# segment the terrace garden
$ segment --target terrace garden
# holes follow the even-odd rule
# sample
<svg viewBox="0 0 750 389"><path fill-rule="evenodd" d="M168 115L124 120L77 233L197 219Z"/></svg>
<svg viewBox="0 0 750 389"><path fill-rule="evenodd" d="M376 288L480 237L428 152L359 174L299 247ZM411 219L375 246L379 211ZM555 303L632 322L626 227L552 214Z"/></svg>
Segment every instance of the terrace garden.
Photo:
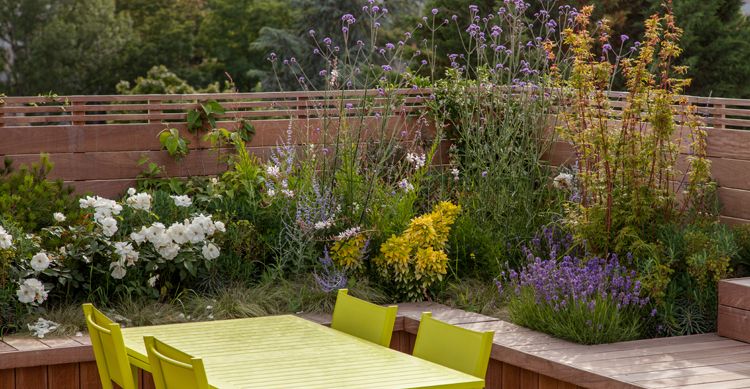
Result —
<svg viewBox="0 0 750 389"><path fill-rule="evenodd" d="M83 330L80 302L93 302L127 325L222 319L284 313L330 311L338 288L375 302L435 301L493 316L573 342L592 344L716 331L718 280L749 274L750 233L743 213L727 214L724 207L738 208L747 185L723 192L724 179L711 176L720 148L738 146L729 140L747 126L747 101L688 97L691 71L682 59L683 33L670 0L643 19L639 38L619 31L591 5L576 6L547 1L501 1L491 7L431 8L407 25L383 3L370 0L336 16L333 28L304 27L305 52L294 52L292 44L270 49L263 55L268 71L258 93L240 93L231 81L199 90L161 65L142 77L116 85L120 95L3 97L0 114L0 151L7 156L0 174L0 333L69 334ZM88 137L68 144L48 141L62 133ZM735 155L731 159L729 171L737 172L746 161Z"/></svg>

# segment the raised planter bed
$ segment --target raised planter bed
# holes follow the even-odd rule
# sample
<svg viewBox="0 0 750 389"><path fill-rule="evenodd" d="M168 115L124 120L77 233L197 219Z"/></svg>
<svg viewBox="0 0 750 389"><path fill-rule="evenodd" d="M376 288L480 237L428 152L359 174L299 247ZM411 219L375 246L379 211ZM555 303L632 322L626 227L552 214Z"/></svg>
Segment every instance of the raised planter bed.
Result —
<svg viewBox="0 0 750 389"><path fill-rule="evenodd" d="M739 278L720 281L718 285L718 298L719 302L717 330L719 335L738 340L750 343L750 278Z"/></svg>
<svg viewBox="0 0 750 389"><path fill-rule="evenodd" d="M584 346L557 339L495 318L450 308L439 304L423 303L400 304L391 347L400 351L410 353L413 348L419 323L418 319L423 311L432 311L434 317L459 326L480 330L494 330L496 335L486 378L487 388L519 389L632 388L737 388L750 386L750 344L724 338L714 334L642 340L595 346ZM100 384L88 338L84 336L46 339L7 337L0 344L0 389L66 388L77 389L99 388ZM325 325L331 320L328 315L301 315L308 319ZM141 388L153 388L153 384L148 374L141 374Z"/></svg>

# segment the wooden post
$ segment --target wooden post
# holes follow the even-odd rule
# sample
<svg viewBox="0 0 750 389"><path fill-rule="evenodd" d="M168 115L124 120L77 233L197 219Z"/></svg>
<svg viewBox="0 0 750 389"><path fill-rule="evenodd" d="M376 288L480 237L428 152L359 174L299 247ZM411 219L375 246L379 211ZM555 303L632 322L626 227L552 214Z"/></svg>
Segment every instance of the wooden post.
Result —
<svg viewBox="0 0 750 389"><path fill-rule="evenodd" d="M71 108L71 116L85 115L85 111L81 110L80 109L81 106L85 105L85 102L77 101L72 103ZM75 120L75 118L72 122L73 125L85 125L85 120Z"/></svg>
<svg viewBox="0 0 750 389"><path fill-rule="evenodd" d="M714 104L713 107L712 119L714 119L712 122L714 128L717 128L722 129L726 128L724 122L722 122L716 123L716 119L722 120L726 118L726 114L722 111L727 107L723 104ZM718 110L723 110L720 112L715 112Z"/></svg>
<svg viewBox="0 0 750 389"><path fill-rule="evenodd" d="M157 115L162 113L162 109L153 109L152 106L161 104L162 100L148 100L147 103L149 107L148 112L147 110L148 118L148 123L151 124L155 123L159 123L162 122L158 119L152 117L152 115Z"/></svg>

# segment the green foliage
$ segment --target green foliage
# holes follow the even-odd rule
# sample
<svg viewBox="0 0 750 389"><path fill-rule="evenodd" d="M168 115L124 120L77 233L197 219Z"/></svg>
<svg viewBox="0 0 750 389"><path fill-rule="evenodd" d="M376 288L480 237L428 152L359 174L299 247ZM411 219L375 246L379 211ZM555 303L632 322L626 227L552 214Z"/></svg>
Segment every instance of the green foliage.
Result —
<svg viewBox="0 0 750 389"><path fill-rule="evenodd" d="M13 37L10 47L1 49L12 62L7 64L10 70L10 82L7 89L13 94L30 95L52 91L61 94L89 93L93 94L111 92L116 82L122 77L122 73L127 67L128 56L122 55L133 40L131 19L126 15L116 13L115 0L68 0L52 1L25 0L20 1L5 1L1 3L0 23L6 31L1 35Z"/></svg>
<svg viewBox="0 0 750 389"><path fill-rule="evenodd" d="M210 100L204 103L200 103L198 108L187 111L187 120L188 130L193 133L196 133L201 130L208 130L216 128L216 121L218 117L226 112L225 108L219 103L213 100Z"/></svg>
<svg viewBox="0 0 750 389"><path fill-rule="evenodd" d="M76 217L76 199L72 194L73 190L60 180L49 180L48 176L53 167L47 155L42 155L39 162L33 163L29 166L23 165L16 170L9 158L4 159L4 166L0 171L0 218L11 220L26 231L34 231L54 224L53 212L64 212Z"/></svg>
<svg viewBox="0 0 750 389"><path fill-rule="evenodd" d="M164 149L166 149L170 156L178 160L182 159L190 152L188 147L189 141L179 135L179 131L175 128L169 128L161 131L158 136L159 141Z"/></svg>
<svg viewBox="0 0 750 389"><path fill-rule="evenodd" d="M590 309L588 304L581 301L566 306L556 311L551 304L544 304L537 301L538 296L528 287L523 287L517 297L509 300L508 307L511 319L514 323L561 338L584 344L592 344L609 343L636 339L641 335L642 325L641 313L634 309L619 309L613 300L602 298L597 294L594 300L594 310Z"/></svg>
<svg viewBox="0 0 750 389"><path fill-rule="evenodd" d="M651 296L655 299L658 315L655 332L672 336L715 331L717 308L717 281L728 277L731 272L731 264L740 257L739 236L730 227L717 223L710 224L672 225L660 226L657 236L661 248L647 263L643 278L644 286L651 291Z"/></svg>
<svg viewBox="0 0 750 389"><path fill-rule="evenodd" d="M428 288L437 281L441 281L447 273L448 258L445 250L450 232L452 226L460 212L460 207L448 202L441 202L435 206L432 212L412 219L408 227L399 235L392 235L380 248L381 255L375 259L375 264L384 277L391 279L399 294L411 301L417 301L426 296Z"/></svg>
<svg viewBox="0 0 750 389"><path fill-rule="evenodd" d="M433 112L437 121L446 123L456 142L452 152L451 165L457 174L449 177L448 185L454 191L464 211L451 238L456 251L452 253L461 267L458 272L468 272L473 267L488 275L487 269L493 269L496 275L508 262L520 257L518 243L532 237L540 225L546 224L559 212L560 196L548 183L550 169L543 156L549 149L552 138L543 134L549 102L530 93L511 95L500 89L485 89L477 86L489 83L504 83L498 78L480 69L478 80L471 80L454 71L449 71L447 78L437 82ZM476 120L479 115L484 119L481 123Z"/></svg>
<svg viewBox="0 0 750 389"><path fill-rule="evenodd" d="M182 94L205 93L216 93L221 92L218 82L210 84L205 88L195 88L172 72L164 65L158 65L149 69L145 77L139 76L135 81L135 85L131 86L130 82L122 80L116 85L116 89L119 94L129 95L140 94ZM226 89L230 89L232 85L226 85Z"/></svg>
<svg viewBox="0 0 750 389"><path fill-rule="evenodd" d="M574 56L570 77L560 84L569 89L570 109L560 115L562 124L558 129L563 139L571 143L576 151L577 175L564 185L573 187L572 200L566 204L565 222L572 230L579 241L585 241L595 253L630 252L639 259L652 254L656 227L668 221L683 216L678 210L672 186L676 175L675 165L679 151L674 135L686 132L693 138L694 154L690 160L689 184L684 203L693 206L704 206L703 199L712 188L709 173L710 162L705 158L705 133L699 130L694 107L689 106L685 100L678 101L680 107L675 107L675 101L689 81L681 78L686 69L673 64L681 51L677 43L681 34L671 14L652 16L647 22L646 40L633 58L619 58L613 67L608 58L593 53L594 39L588 30L591 7L585 7L578 17L579 27L566 30L565 43L570 46ZM619 122L612 122L610 101L605 92L611 88L615 67L621 67L629 93ZM605 22L597 29L599 42L608 42L610 31ZM680 125L673 120L682 113L685 118ZM697 208L695 213L702 213L704 209ZM652 128L645 131L644 123Z"/></svg>

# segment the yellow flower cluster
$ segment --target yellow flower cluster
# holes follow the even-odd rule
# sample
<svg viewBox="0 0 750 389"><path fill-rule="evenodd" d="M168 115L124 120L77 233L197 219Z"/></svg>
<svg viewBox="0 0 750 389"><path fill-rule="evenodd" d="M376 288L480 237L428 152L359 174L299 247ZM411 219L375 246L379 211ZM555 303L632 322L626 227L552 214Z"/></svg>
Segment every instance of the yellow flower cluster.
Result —
<svg viewBox="0 0 750 389"><path fill-rule="evenodd" d="M344 239L336 240L331 247L330 252L331 258L336 265L348 271L357 269L361 266L367 242L366 236L362 232Z"/></svg>
<svg viewBox="0 0 750 389"><path fill-rule="evenodd" d="M432 212L412 219L409 225L401 235L392 235L380 248L381 255L374 261L384 276L393 276L394 280L403 288L408 298L416 299L423 295L431 284L439 280L447 273L447 266L448 258L445 249L451 228L460 211L460 207L449 202L441 202L435 206Z"/></svg>

